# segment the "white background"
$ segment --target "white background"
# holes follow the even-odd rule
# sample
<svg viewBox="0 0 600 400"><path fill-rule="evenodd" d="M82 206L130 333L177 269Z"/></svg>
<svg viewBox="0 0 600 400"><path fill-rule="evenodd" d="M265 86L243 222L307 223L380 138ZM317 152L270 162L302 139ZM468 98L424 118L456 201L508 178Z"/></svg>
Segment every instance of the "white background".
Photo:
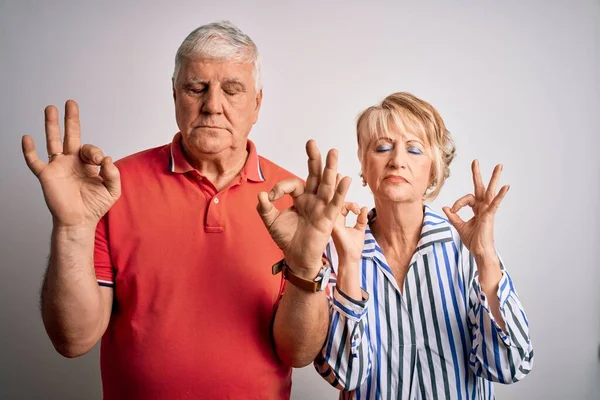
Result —
<svg viewBox="0 0 600 400"><path fill-rule="evenodd" d="M497 217L496 241L529 316L535 351L534 371L517 385L496 388L500 399L597 399L600 395L600 364L597 356L600 339L599 209L600 89L600 5L598 1L449 2L416 6L413 2L293 2L161 1L138 3L109 1L43 2L1 0L0 5L0 297L0 398L101 399L98 350L71 361L56 354L45 334L38 308L38 292L48 253L51 222L38 182L26 167L20 151L20 135L32 133L43 156L43 107L55 103L62 114L65 100L75 98L81 106L83 140L98 145L115 158L169 142L176 131L170 81L176 49L187 34L201 24L229 18L255 40L264 59L264 100L261 116L251 135L261 154L301 176L305 176L304 142L314 137L322 149L338 147L342 172L355 178L348 198L371 206L371 194L359 184L354 125L358 112L394 91L409 91L430 102L440 111L458 146L450 180L433 206L438 210L472 189L469 163L479 157L486 180L496 162L505 164L502 181L512 185ZM293 399L335 399L337 394L310 367L295 371Z"/></svg>

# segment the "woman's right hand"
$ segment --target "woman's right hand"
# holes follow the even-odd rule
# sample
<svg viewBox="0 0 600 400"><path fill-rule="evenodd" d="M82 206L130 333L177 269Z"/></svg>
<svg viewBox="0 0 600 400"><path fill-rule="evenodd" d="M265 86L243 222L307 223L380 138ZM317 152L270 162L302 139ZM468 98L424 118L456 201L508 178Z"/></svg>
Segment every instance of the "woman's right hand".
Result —
<svg viewBox="0 0 600 400"><path fill-rule="evenodd" d="M338 257L337 280L336 287L350 297L358 301L363 300L359 279L360 273L360 262L364 245L365 232L368 224L368 211L367 207L359 208L358 204L354 203L345 203L336 221L332 234L334 243ZM351 212L358 216L354 226L346 226L346 217Z"/></svg>
<svg viewBox="0 0 600 400"><path fill-rule="evenodd" d="M350 202L346 202L343 207L336 221L332 234L333 240L340 263L358 263L361 259L364 242L365 233L368 223L368 211L367 207L360 208L357 203ZM357 217L354 227L346 226L346 218L350 212L354 213Z"/></svg>
<svg viewBox="0 0 600 400"><path fill-rule="evenodd" d="M65 106L65 130L64 143L61 139L57 108L51 105L45 108L45 124L47 151L50 160L47 164L38 158L33 139L27 135L22 137L22 149L27 165L40 181L46 203L53 217L54 227L63 228L87 227L94 230L98 222L121 195L120 174L110 157L105 156L99 148L89 145L80 146L80 130L79 111L76 101L68 100Z"/></svg>

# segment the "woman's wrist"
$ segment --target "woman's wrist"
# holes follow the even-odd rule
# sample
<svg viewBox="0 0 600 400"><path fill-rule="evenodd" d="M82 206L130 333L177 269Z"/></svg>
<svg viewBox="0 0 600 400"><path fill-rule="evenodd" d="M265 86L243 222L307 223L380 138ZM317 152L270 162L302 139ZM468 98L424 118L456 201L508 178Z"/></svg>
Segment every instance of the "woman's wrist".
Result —
<svg viewBox="0 0 600 400"><path fill-rule="evenodd" d="M475 255L474 257L477 265L480 285L486 294L487 294L497 291L498 284L502 277L499 258L495 252L493 254L489 253L482 255Z"/></svg>
<svg viewBox="0 0 600 400"><path fill-rule="evenodd" d="M338 288L340 290L348 296L355 300L359 301L363 301L358 275L357 263L347 264L340 261L338 268L337 280L336 285Z"/></svg>

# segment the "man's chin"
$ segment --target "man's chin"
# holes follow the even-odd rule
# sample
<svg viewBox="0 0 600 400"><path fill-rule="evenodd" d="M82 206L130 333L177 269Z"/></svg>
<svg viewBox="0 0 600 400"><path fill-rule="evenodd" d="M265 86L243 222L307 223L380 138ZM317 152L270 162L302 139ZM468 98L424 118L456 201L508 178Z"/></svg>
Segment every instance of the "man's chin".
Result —
<svg viewBox="0 0 600 400"><path fill-rule="evenodd" d="M193 151L208 154L212 154L219 153L227 149L232 147L232 144L230 135L215 131L204 131L200 134L196 134L190 138L189 144Z"/></svg>
<svg viewBox="0 0 600 400"><path fill-rule="evenodd" d="M231 141L223 140L211 140L207 138L201 139L203 140L195 141L191 144L194 152L199 154L214 155L219 154L232 149L232 145Z"/></svg>

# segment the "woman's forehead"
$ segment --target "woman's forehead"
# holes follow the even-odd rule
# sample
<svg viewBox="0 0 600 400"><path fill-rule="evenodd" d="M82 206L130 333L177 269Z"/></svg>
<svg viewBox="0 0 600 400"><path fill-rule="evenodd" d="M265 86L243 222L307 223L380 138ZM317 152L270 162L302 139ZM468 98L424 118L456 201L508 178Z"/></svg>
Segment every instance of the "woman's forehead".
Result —
<svg viewBox="0 0 600 400"><path fill-rule="evenodd" d="M413 124L404 124L400 126L396 123L390 123L385 126L363 126L360 130L361 141L365 144L380 140L397 141L401 140L406 141L416 140L417 141L427 143L426 137L424 129L418 127Z"/></svg>

